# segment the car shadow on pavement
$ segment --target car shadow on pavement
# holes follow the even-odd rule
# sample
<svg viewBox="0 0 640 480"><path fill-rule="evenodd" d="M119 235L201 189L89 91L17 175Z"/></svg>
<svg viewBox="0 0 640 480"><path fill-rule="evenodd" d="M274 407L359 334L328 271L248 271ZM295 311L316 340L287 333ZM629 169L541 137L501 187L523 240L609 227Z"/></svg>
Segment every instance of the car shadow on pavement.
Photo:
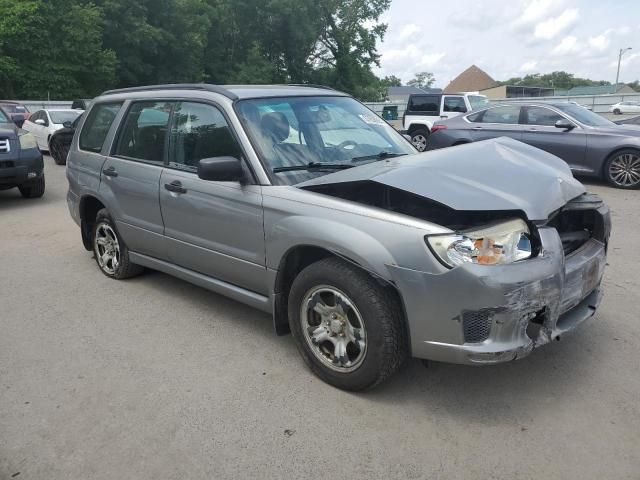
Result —
<svg viewBox="0 0 640 480"><path fill-rule="evenodd" d="M407 410L416 409L434 413L439 412L473 423L491 426L512 422L525 425L547 409L565 405L593 383L593 371L597 370L604 357L611 354L602 339L615 337L614 329L600 312L578 331L562 339L534 350L528 357L514 362L487 366L470 366L428 362L427 365L416 359L409 360L397 375L366 395L374 402L397 403L400 394L402 404Z"/></svg>

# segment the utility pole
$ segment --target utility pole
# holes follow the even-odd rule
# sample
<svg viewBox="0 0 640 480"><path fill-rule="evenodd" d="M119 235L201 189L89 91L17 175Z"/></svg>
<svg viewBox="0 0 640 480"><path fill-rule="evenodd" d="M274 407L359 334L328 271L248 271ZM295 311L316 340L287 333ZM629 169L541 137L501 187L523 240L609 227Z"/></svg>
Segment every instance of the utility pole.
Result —
<svg viewBox="0 0 640 480"><path fill-rule="evenodd" d="M619 57L618 62L616 79L615 86L617 87L619 80L620 67L621 63L621 59L624 53L632 49L632 47L627 47L629 48L620 49L619 52Z"/></svg>

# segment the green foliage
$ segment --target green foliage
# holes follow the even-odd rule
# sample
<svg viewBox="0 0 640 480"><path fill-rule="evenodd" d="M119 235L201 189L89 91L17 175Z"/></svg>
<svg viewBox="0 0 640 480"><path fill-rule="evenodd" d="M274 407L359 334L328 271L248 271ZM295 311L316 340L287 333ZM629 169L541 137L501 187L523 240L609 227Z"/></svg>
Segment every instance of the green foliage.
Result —
<svg viewBox="0 0 640 480"><path fill-rule="evenodd" d="M637 92L640 92L640 82L639 80L635 80L634 82L627 83L628 86Z"/></svg>
<svg viewBox="0 0 640 480"><path fill-rule="evenodd" d="M557 71L547 74L530 74L523 77L515 77L504 81L498 82L499 85L528 86L552 88L566 90L579 86L593 86L610 85L609 81L595 81L576 77L570 73L562 71Z"/></svg>
<svg viewBox="0 0 640 480"><path fill-rule="evenodd" d="M385 76L382 80L383 84L387 87L397 87L402 86L402 82L400 78L396 76L392 75L390 76Z"/></svg>
<svg viewBox="0 0 640 480"><path fill-rule="evenodd" d="M378 79L370 69L380 61L376 47L387 29L379 18L389 6L390 0L21 0L0 0L0 97L53 98L91 97L108 88L161 83L185 82L240 83L322 83L348 92L365 100L383 100L390 81Z"/></svg>
<svg viewBox="0 0 640 480"><path fill-rule="evenodd" d="M415 75L414 79L410 80L407 84L409 86L413 86L419 88L429 88L435 83L435 79L434 75L430 72L420 72Z"/></svg>
<svg viewBox="0 0 640 480"><path fill-rule="evenodd" d="M0 97L66 98L87 96L114 83L116 63L115 53L102 47L103 20L102 11L91 3L84 4L70 0L25 0L18 2L11 0L0 0L0 11L4 12L0 17L0 63L3 67L0 85Z"/></svg>

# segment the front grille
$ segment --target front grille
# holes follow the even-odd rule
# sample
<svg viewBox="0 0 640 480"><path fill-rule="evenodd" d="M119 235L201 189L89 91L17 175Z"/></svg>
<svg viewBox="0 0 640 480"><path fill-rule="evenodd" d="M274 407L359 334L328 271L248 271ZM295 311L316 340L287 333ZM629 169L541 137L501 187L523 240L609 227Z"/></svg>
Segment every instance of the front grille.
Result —
<svg viewBox="0 0 640 480"><path fill-rule="evenodd" d="M9 139L4 138L0 138L0 154L5 153L9 153L10 151L10 144Z"/></svg>
<svg viewBox="0 0 640 480"><path fill-rule="evenodd" d="M560 212L549 221L548 225L554 227L558 232L562 241L564 253L568 255L577 250L594 236L598 214L596 210L566 210Z"/></svg>
<svg viewBox="0 0 640 480"><path fill-rule="evenodd" d="M14 162L12 161L0 161L0 169L9 168L14 168L15 166Z"/></svg>
<svg viewBox="0 0 640 480"><path fill-rule="evenodd" d="M491 330L491 316L490 312L484 311L471 311L463 313L463 326L464 338L466 343L475 343L482 342L488 338Z"/></svg>

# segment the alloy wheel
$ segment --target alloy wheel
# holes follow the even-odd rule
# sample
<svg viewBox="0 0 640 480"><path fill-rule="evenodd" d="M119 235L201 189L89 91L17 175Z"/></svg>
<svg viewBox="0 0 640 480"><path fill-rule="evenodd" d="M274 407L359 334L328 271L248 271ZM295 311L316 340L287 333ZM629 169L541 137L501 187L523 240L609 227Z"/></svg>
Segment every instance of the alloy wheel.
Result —
<svg viewBox="0 0 640 480"><path fill-rule="evenodd" d="M308 291L303 298L300 317L301 329L307 343L314 355L332 370L343 373L347 373L355 370L361 365L365 357L367 349L367 342L365 326L361 315L353 302L345 294L334 287L323 285L314 288Z"/></svg>
<svg viewBox="0 0 640 480"><path fill-rule="evenodd" d="M115 232L111 226L106 223L100 223L96 228L94 242L94 251L100 267L103 271L109 275L114 275L120 263L120 246Z"/></svg>
<svg viewBox="0 0 640 480"><path fill-rule="evenodd" d="M609 165L609 176L614 184L619 186L628 188L637 186L640 182L640 156L632 153L622 153L612 160Z"/></svg>
<svg viewBox="0 0 640 480"><path fill-rule="evenodd" d="M412 143L417 150L418 148L418 151L422 152L426 150L427 143L427 139L424 135L420 134L417 134L412 137Z"/></svg>

